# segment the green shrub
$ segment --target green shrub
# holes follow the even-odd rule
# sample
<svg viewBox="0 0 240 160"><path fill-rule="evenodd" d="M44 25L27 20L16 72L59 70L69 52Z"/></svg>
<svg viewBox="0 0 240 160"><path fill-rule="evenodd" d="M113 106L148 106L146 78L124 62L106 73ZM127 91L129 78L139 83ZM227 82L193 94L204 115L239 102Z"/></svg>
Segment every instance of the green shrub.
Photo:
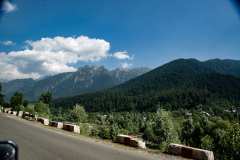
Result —
<svg viewBox="0 0 240 160"><path fill-rule="evenodd" d="M108 129L104 126L99 126L98 130L99 128L99 135L98 133L99 137L100 137L104 139L109 139L110 137L110 133L109 129Z"/></svg>
<svg viewBox="0 0 240 160"><path fill-rule="evenodd" d="M49 119L51 118L50 109L49 111L49 106L41 101L37 101L34 106L34 110L38 116L39 117L41 117Z"/></svg>
<svg viewBox="0 0 240 160"><path fill-rule="evenodd" d="M180 141L177 133L174 127L173 120L172 116L171 116L170 112L165 111L161 109L162 110L158 110L156 114L155 121L154 119L153 131L156 137L155 142L159 144L159 148L163 151L165 151L167 150L170 143L176 143L180 144Z"/></svg>
<svg viewBox="0 0 240 160"><path fill-rule="evenodd" d="M228 128L223 136L221 136L219 144L220 146L219 150L217 155L219 156L218 159L238 160L239 160L240 154L240 127L238 123L234 123L234 125L233 126L229 126L229 128Z"/></svg>
<svg viewBox="0 0 240 160"><path fill-rule="evenodd" d="M123 128L119 131L119 134L128 135L129 132L127 132L129 131Z"/></svg>
<svg viewBox="0 0 240 160"><path fill-rule="evenodd" d="M91 134L90 135L95 137L99 135L100 129L99 131L98 126L94 125L92 129L91 130Z"/></svg>
<svg viewBox="0 0 240 160"><path fill-rule="evenodd" d="M113 123L113 125L111 125L110 132L110 136L113 141L117 140L116 139L116 137L119 132L119 128L117 124L118 123Z"/></svg>
<svg viewBox="0 0 240 160"><path fill-rule="evenodd" d="M25 108L25 112L29 112L31 114L35 114L34 107L33 105L27 105Z"/></svg>
<svg viewBox="0 0 240 160"><path fill-rule="evenodd" d="M87 123L83 123L81 124L80 125L80 133L83 134L87 135L92 134L90 132L89 125Z"/></svg>
<svg viewBox="0 0 240 160"><path fill-rule="evenodd" d="M86 122L87 120L88 115L87 114L85 111L84 107L77 104L76 103L76 107L75 105L74 108L70 113L70 120L73 122L80 123L78 124Z"/></svg>
<svg viewBox="0 0 240 160"><path fill-rule="evenodd" d="M202 138L201 139L201 148L206 150L213 151L214 146L213 143L213 139L208 135L207 135Z"/></svg>

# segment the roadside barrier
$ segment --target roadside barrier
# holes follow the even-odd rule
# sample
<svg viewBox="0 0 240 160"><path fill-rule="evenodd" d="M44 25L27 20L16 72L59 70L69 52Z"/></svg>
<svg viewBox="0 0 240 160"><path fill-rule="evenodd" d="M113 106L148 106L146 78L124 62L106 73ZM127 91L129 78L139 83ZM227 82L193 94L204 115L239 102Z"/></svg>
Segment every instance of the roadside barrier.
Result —
<svg viewBox="0 0 240 160"><path fill-rule="evenodd" d="M49 120L44 118L38 118L37 121L43 123L45 125L49 125Z"/></svg>
<svg viewBox="0 0 240 160"><path fill-rule="evenodd" d="M63 128L63 123L59 122L51 121L49 122L49 126L60 128L60 129Z"/></svg>
<svg viewBox="0 0 240 160"><path fill-rule="evenodd" d="M24 116L23 115L23 111L18 111L18 114L16 114L20 117Z"/></svg>
<svg viewBox="0 0 240 160"><path fill-rule="evenodd" d="M56 122L54 126L55 127L62 129L63 127L63 123L59 122Z"/></svg>
<svg viewBox="0 0 240 160"><path fill-rule="evenodd" d="M205 150L191 147L171 143L169 146L168 151L168 153L175 155L177 155L187 158L202 160L214 160L214 155L212 151Z"/></svg>
<svg viewBox="0 0 240 160"><path fill-rule="evenodd" d="M17 111L13 111L12 114L16 116L17 115Z"/></svg>
<svg viewBox="0 0 240 160"><path fill-rule="evenodd" d="M49 123L49 127L50 126L54 127L56 122L54 121L50 121Z"/></svg>
<svg viewBox="0 0 240 160"><path fill-rule="evenodd" d="M23 117L30 117L30 119L35 118L36 122L38 118L38 115L29 114L29 112L24 112L22 116Z"/></svg>
<svg viewBox="0 0 240 160"><path fill-rule="evenodd" d="M81 134L80 133L80 127L76 125L67 124L63 124L63 129L74 132L75 133Z"/></svg>
<svg viewBox="0 0 240 160"><path fill-rule="evenodd" d="M138 140L135 138L130 136L124 135L117 135L116 140L117 143L119 143L131 146L137 147L146 148L145 142L141 141L142 140Z"/></svg>

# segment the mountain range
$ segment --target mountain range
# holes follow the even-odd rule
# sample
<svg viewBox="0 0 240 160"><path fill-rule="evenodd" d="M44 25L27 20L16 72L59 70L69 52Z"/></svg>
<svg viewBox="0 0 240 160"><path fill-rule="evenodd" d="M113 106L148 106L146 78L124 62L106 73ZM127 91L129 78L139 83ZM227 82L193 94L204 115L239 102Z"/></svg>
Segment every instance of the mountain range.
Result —
<svg viewBox="0 0 240 160"><path fill-rule="evenodd" d="M229 66L238 69L239 61L229 60L220 60L218 59L201 62L195 59L179 59L170 62L146 73L123 83L103 91L93 93L89 93L67 98L59 98L53 100L53 106L57 108L61 106L66 109L71 108L77 103L83 105L88 112L93 112L106 111L110 112L115 111L128 111L132 110L143 111L155 111L159 103L171 110L175 110L179 108L183 108L188 109L196 106L200 104L208 104L215 101L229 101L238 105L240 105L240 78L238 77L239 73L233 69L228 68ZM228 64L221 66L221 63Z"/></svg>
<svg viewBox="0 0 240 160"><path fill-rule="evenodd" d="M8 102L12 96L14 92L18 91L19 93L23 93L24 99L28 99L30 101L36 101L44 91L45 92L49 91L53 94L53 98L63 97L67 97L81 94L90 92L94 92L109 88L129 80L133 78L143 74L151 70L150 68L145 67L129 69L122 68L118 68L114 70L110 71L103 66L98 67L94 65L91 67L87 66L81 67L75 72L70 72L58 74L53 76L49 75L42 77L36 80L30 79L18 79L10 81L3 81L2 86L2 94L5 95L5 101Z"/></svg>

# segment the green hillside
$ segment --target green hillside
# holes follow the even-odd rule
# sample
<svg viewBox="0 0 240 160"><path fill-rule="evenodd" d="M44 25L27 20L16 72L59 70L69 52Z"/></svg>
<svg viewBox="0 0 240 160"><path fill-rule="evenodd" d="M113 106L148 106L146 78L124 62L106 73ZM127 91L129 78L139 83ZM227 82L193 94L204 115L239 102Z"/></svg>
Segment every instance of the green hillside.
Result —
<svg viewBox="0 0 240 160"><path fill-rule="evenodd" d="M230 60L228 59L224 60L216 59L212 59L214 60L209 60L204 62L205 65L211 68L220 73L225 74L230 74L235 76L236 77L240 77L240 61L238 60Z"/></svg>

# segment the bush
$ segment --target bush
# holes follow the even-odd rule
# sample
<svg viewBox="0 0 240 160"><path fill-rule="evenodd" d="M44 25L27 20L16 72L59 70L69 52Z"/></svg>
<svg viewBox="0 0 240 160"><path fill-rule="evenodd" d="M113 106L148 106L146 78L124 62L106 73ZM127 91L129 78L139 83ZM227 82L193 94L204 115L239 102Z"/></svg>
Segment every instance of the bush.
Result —
<svg viewBox="0 0 240 160"><path fill-rule="evenodd" d="M216 125L217 123L218 128L225 130L229 128L230 124L226 121L222 120L217 120Z"/></svg>
<svg viewBox="0 0 240 160"><path fill-rule="evenodd" d="M119 131L119 133L124 135L128 135L129 132L127 132L129 131L123 128Z"/></svg>
<svg viewBox="0 0 240 160"><path fill-rule="evenodd" d="M182 115L180 111L174 111L173 110L172 115L174 118L181 117Z"/></svg>
<svg viewBox="0 0 240 160"><path fill-rule="evenodd" d="M41 117L45 118L50 119L51 114L50 113L49 106L41 101L37 101L34 106L34 111L37 113L38 117Z"/></svg>
<svg viewBox="0 0 240 160"><path fill-rule="evenodd" d="M234 123L234 125L229 127L226 131L226 133L222 136L221 136L219 144L220 145L220 149L218 151L218 155L217 153L219 159L229 159L238 160L240 156L240 127L238 123Z"/></svg>
<svg viewBox="0 0 240 160"><path fill-rule="evenodd" d="M201 148L206 150L213 151L214 146L213 143L213 139L208 135L204 136L206 137L201 138Z"/></svg>
<svg viewBox="0 0 240 160"><path fill-rule="evenodd" d="M153 126L153 131L156 137L155 142L159 144L159 148L163 151L165 151L167 150L170 143L176 143L180 144L180 141L177 133L174 127L173 120L171 115L170 112L165 111L161 109L157 111L155 119Z"/></svg>
<svg viewBox="0 0 240 160"><path fill-rule="evenodd" d="M89 125L87 123L84 123L80 124L80 129L81 127L80 132L82 134L88 135L92 133L90 133Z"/></svg>
<svg viewBox="0 0 240 160"><path fill-rule="evenodd" d="M29 112L31 114L35 114L34 107L33 105L27 105L25 108L25 112Z"/></svg>
<svg viewBox="0 0 240 160"><path fill-rule="evenodd" d="M73 122L75 122L79 124L82 123L86 122L87 120L88 115L87 114L85 111L84 107L81 106L77 104L76 105L72 111L70 113L70 120Z"/></svg>
<svg viewBox="0 0 240 160"><path fill-rule="evenodd" d="M155 136L151 127L147 127L144 131L143 136L142 134L142 138L146 141L154 141L155 140Z"/></svg>
<svg viewBox="0 0 240 160"><path fill-rule="evenodd" d="M98 126L94 125L92 129L91 130L91 136L94 136L95 137L99 135L100 129L99 131Z"/></svg>
<svg viewBox="0 0 240 160"><path fill-rule="evenodd" d="M110 136L113 141L117 140L116 139L116 137L119 132L119 128L117 124L115 123L114 122L112 126L111 124L110 132Z"/></svg>
<svg viewBox="0 0 240 160"><path fill-rule="evenodd" d="M110 138L110 133L109 129L108 129L104 126L99 126L99 132L100 130L99 134L99 138L100 137L104 139L106 139Z"/></svg>

